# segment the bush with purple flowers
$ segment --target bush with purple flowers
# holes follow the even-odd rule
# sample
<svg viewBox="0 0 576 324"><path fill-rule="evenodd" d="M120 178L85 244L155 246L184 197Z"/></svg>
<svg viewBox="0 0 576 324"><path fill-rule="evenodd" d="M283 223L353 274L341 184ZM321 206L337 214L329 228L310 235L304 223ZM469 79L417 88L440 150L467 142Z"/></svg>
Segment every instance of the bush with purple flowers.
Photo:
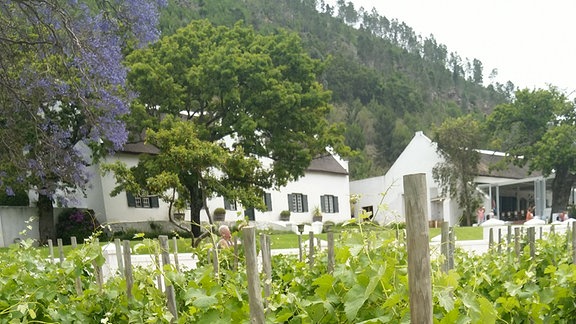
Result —
<svg viewBox="0 0 576 324"><path fill-rule="evenodd" d="M76 237L78 242L82 242L86 238L90 237L100 226L99 222L94 215L94 211L90 209L84 209L72 208L64 211L59 215L56 230L57 237L62 238L63 244L70 244L70 239L73 235Z"/></svg>

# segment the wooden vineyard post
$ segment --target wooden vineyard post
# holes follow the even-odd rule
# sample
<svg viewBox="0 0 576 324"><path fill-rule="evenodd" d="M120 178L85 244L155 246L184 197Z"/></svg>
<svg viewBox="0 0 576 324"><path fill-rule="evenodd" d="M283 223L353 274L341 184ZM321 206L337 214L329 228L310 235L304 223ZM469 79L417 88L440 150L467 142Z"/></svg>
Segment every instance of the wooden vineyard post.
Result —
<svg viewBox="0 0 576 324"><path fill-rule="evenodd" d="M315 232L311 231L309 233L309 265L311 269L314 265L314 233Z"/></svg>
<svg viewBox="0 0 576 324"><path fill-rule="evenodd" d="M124 275L124 265L122 257L123 256L122 251L121 242L119 238L115 238L114 241L116 251L116 255L118 267L118 270L121 275Z"/></svg>
<svg viewBox="0 0 576 324"><path fill-rule="evenodd" d="M178 246L177 244L178 242L176 237L173 237L172 242L173 240L174 252L174 259L175 267L178 272L180 271L178 255Z"/></svg>
<svg viewBox="0 0 576 324"><path fill-rule="evenodd" d="M93 260L92 262L95 273L95 277L99 288L99 292L102 292L104 281L102 267L97 264L96 260ZM95 245L99 250L100 255L102 252L100 248L100 246L98 238L96 238L92 244L96 244Z"/></svg>
<svg viewBox="0 0 576 324"><path fill-rule="evenodd" d="M130 241L128 240L124 240L123 243L123 248L124 266L125 274L124 274L126 282L126 291L128 300L131 300L133 296L132 297L133 278L132 269L131 256L131 252Z"/></svg>
<svg viewBox="0 0 576 324"><path fill-rule="evenodd" d="M82 295L82 284L81 279L78 275L75 279L75 285L76 291L78 295ZM71 239L71 245L73 249L76 249L77 247L77 240L75 236L73 236L69 239Z"/></svg>
<svg viewBox="0 0 576 324"><path fill-rule="evenodd" d="M327 269L328 273L332 274L334 270L335 262L334 241L334 233L333 228L332 226L328 226L327 233L327 245L328 243L327 250L327 256L328 260L327 265Z"/></svg>
<svg viewBox="0 0 576 324"><path fill-rule="evenodd" d="M535 238L536 234L535 229L534 227L530 227L529 229L528 227L528 237L530 249L530 257L533 259L535 256Z"/></svg>
<svg viewBox="0 0 576 324"><path fill-rule="evenodd" d="M268 235L261 233L260 236L261 249L262 265L262 269L265 275L266 280L264 283L264 288L265 304L268 299L271 293L271 280L272 276L271 263L270 240Z"/></svg>
<svg viewBox="0 0 576 324"><path fill-rule="evenodd" d="M236 270L238 269L239 259L239 251L238 239L235 235L233 238L234 244L234 262L233 269Z"/></svg>
<svg viewBox="0 0 576 324"><path fill-rule="evenodd" d="M264 310L262 302L262 293L259 279L257 255L256 251L255 226L247 226L242 229L243 241L246 263L246 267L248 286L249 303L250 311L250 322L256 324L261 324L265 323Z"/></svg>
<svg viewBox="0 0 576 324"><path fill-rule="evenodd" d="M449 230L450 232L449 223L445 221L441 223L441 253L444 257L445 259L443 266L443 272L447 272L451 269L450 265L454 263L449 259L454 256L450 253L450 239Z"/></svg>
<svg viewBox="0 0 576 324"><path fill-rule="evenodd" d="M47 244L48 242L50 257L51 263L54 263L54 252L52 239L48 239Z"/></svg>
<svg viewBox="0 0 576 324"><path fill-rule="evenodd" d="M513 226L509 225L507 227L507 251L509 255L511 251L512 234L511 231L512 231L512 227Z"/></svg>
<svg viewBox="0 0 576 324"><path fill-rule="evenodd" d="M303 259L302 244L302 237L304 229L304 224L298 224L297 227L298 227L298 231L300 235L298 236L299 246L299 259L300 263Z"/></svg>
<svg viewBox="0 0 576 324"><path fill-rule="evenodd" d="M61 238L58 238L57 241L58 248L59 254L59 259L61 265L64 261L63 243Z"/></svg>
<svg viewBox="0 0 576 324"><path fill-rule="evenodd" d="M576 222L572 222L572 249L573 263L576 263Z"/></svg>
<svg viewBox="0 0 576 324"><path fill-rule="evenodd" d="M178 319L178 315L175 296L174 286L167 283L169 282L165 277L164 283L165 281L165 292L167 300L167 305L169 310L174 317L174 320L177 321ZM168 237L165 235L161 235L157 238L159 239L162 259L162 263L161 272L164 273L166 265L170 265L170 257L169 252Z"/></svg>
<svg viewBox="0 0 576 324"><path fill-rule="evenodd" d="M410 311L412 323L427 324L432 323L432 293L428 227L427 216L427 200L426 177L424 173L407 175L403 177L403 181L405 202L408 257L408 274L410 297Z"/></svg>
<svg viewBox="0 0 576 324"><path fill-rule="evenodd" d="M520 228L516 227L515 229L514 227L514 235L515 249L515 253L518 258L520 258Z"/></svg>

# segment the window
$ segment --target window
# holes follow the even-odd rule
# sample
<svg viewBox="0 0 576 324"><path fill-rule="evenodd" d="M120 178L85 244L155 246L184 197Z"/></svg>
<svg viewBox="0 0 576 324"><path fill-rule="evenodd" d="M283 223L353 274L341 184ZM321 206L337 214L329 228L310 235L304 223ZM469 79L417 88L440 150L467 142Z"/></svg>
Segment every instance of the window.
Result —
<svg viewBox="0 0 576 324"><path fill-rule="evenodd" d="M224 208L227 210L235 211L237 210L237 206L236 201L232 200L227 200L229 199L224 198Z"/></svg>
<svg viewBox="0 0 576 324"><path fill-rule="evenodd" d="M266 206L266 211L272 211L272 207L271 194L269 193L264 193L263 199Z"/></svg>
<svg viewBox="0 0 576 324"><path fill-rule="evenodd" d="M290 209L291 212L308 212L308 208L307 195L305 195L298 193L294 193L292 194L288 194L288 205Z"/></svg>
<svg viewBox="0 0 576 324"><path fill-rule="evenodd" d="M132 194L128 192L126 192L128 207L141 208L159 208L159 200L158 196L149 195L141 196L135 196Z"/></svg>
<svg viewBox="0 0 576 324"><path fill-rule="evenodd" d="M338 198L337 196L329 195L324 195L320 197L321 203L321 211L324 213L339 213Z"/></svg>

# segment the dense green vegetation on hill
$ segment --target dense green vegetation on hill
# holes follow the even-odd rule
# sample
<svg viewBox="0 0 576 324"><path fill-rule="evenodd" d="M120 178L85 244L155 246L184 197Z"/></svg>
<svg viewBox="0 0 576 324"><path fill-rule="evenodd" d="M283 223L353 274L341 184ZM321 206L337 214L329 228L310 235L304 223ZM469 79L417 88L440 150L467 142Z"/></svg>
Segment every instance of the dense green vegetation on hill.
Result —
<svg viewBox="0 0 576 324"><path fill-rule="evenodd" d="M296 1L290 0L246 0L242 1L230 0L209 1L203 0L172 0L162 13L160 25L163 35L169 35L195 19L207 19L215 24L232 25L240 21L264 33L273 33L279 29L287 29L299 34L306 49L312 57L324 60L326 67L320 78L324 86L332 92L333 111L331 121L346 124L346 144L361 153L350 160L351 178L355 179L382 174L395 160L416 131L429 132L433 126L439 125L445 118L471 114L481 119L492 110L494 106L511 98L515 86L510 82L505 84L496 83L485 86L482 62L477 59L462 58L455 52L449 52L446 46L437 42L433 36L422 37L404 23L394 19L389 19L373 10L369 11L339 0L335 8L321 1L309 0Z"/></svg>

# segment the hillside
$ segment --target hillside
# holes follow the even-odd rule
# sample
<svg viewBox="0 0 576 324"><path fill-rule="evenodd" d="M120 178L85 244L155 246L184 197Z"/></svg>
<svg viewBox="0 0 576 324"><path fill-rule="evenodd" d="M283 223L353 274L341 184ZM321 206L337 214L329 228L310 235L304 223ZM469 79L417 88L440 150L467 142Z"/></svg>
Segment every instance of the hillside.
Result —
<svg viewBox="0 0 576 324"><path fill-rule="evenodd" d="M390 20L374 11L356 11L352 4L340 0L337 8L315 0L222 0L218 1L196 0L171 0L161 15L161 31L166 36L195 19L207 19L216 24L232 25L240 20L264 33L271 33L280 28L298 32L310 56L326 61L325 72L319 77L326 88L332 91L332 102L334 106L331 121L344 123L347 143L360 154L350 158L351 180L382 174L397 157L416 131L421 130L427 132L447 118L470 113L482 119L496 105L509 99L514 88L513 83L484 85L481 60L460 58L457 53L449 52L446 46L436 42L433 35L423 38L405 24L396 20Z"/></svg>

